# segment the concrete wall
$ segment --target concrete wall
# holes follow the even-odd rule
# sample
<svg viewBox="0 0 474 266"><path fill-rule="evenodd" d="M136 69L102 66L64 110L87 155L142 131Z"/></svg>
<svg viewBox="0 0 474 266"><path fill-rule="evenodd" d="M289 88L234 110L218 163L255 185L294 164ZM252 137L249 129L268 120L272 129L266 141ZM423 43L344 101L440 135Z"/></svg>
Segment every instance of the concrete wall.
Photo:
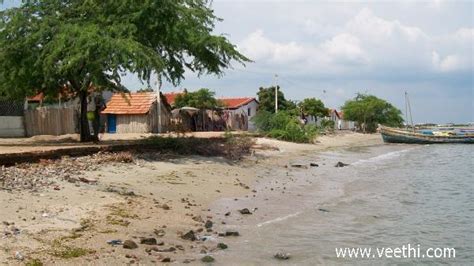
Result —
<svg viewBox="0 0 474 266"><path fill-rule="evenodd" d="M0 137L24 137L25 135L24 123L23 118L22 116L0 116Z"/></svg>
<svg viewBox="0 0 474 266"><path fill-rule="evenodd" d="M259 104L255 101L252 101L247 104L239 107L239 108L232 110L232 113L237 114L245 114L248 118L248 130L251 131L255 131L255 126L253 122L251 120L256 114L257 113ZM249 116L249 112L250 110L250 114Z"/></svg>

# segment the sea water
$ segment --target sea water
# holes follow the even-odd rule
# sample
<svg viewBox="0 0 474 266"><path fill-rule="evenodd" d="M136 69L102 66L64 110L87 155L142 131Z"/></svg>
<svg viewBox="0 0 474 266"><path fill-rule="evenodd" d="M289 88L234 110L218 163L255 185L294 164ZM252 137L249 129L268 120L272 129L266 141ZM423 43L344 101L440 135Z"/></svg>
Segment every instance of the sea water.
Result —
<svg viewBox="0 0 474 266"><path fill-rule="evenodd" d="M327 265L352 264L377 265L453 264L458 265L474 265L474 183L473 179L474 165L474 145L379 145L368 147L335 150L293 158L293 162L303 163L316 162L320 166L302 169L266 166L255 173L258 177L255 195L239 199L224 199L214 203L213 210L226 223L220 230L234 229L241 233L241 237L220 239L229 245L229 249L213 254L221 263L235 265L272 265L277 264L310 265L320 264ZM371 249L371 256L363 258L338 257L335 251L346 248ZM276 252L290 253L291 257L286 261L279 261L273 257ZM385 253L387 249L394 250L412 247L411 253L397 254L391 252ZM241 215L236 210L244 207L252 209L253 215ZM347 167L337 168L333 166L339 161L351 164ZM438 255L442 252L445 257L435 258L427 257ZM229 211L231 215L224 218L222 214Z"/></svg>

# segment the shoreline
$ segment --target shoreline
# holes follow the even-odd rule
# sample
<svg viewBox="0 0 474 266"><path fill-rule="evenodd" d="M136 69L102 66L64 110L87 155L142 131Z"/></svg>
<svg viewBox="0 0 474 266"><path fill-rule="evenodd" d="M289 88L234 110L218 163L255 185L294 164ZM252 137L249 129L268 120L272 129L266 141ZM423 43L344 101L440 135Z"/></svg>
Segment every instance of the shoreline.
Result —
<svg viewBox="0 0 474 266"><path fill-rule="evenodd" d="M47 265L52 263L71 264L93 263L98 264L132 263L149 264L170 260L181 263L197 261L206 254L218 250L216 241L187 241L181 237L192 230L196 236L202 237L207 234L218 241L226 241L216 235L222 231L214 229L225 221L217 219L210 208L216 201L226 198L250 197L254 194L257 179L256 170L271 166L282 167L298 161L304 154L321 152L332 148L377 145L382 143L380 136L354 133L320 137L318 144L297 144L259 138L256 144L273 146L280 150L255 150L252 155L237 163L218 157L184 156L171 156L159 155L155 158L143 158L130 163L113 163L102 164L91 170L86 170L82 176L86 180L98 181L89 183L70 183L61 179L39 191L0 191L0 200L6 203L2 217L4 229L12 233L1 240L0 263L20 263L37 259ZM109 240L131 240L139 245L135 250L107 244ZM142 238L154 238L159 245L147 245ZM42 165L45 170L49 165Z"/></svg>

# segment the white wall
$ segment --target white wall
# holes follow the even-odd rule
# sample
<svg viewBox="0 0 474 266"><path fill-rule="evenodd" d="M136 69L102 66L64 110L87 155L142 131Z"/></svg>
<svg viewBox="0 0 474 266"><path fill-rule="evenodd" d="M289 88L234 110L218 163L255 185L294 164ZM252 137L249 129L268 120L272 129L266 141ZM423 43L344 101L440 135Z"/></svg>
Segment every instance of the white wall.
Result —
<svg viewBox="0 0 474 266"><path fill-rule="evenodd" d="M238 108L234 110L231 111L234 113L243 113L247 115L248 117L248 130L251 131L255 131L255 126L253 122L250 120L256 115L258 108L258 103L254 100L245 105L241 106ZM248 116L248 109L250 109L250 116Z"/></svg>
<svg viewBox="0 0 474 266"><path fill-rule="evenodd" d="M25 136L25 132L23 118L22 116L0 116L0 137L23 137Z"/></svg>

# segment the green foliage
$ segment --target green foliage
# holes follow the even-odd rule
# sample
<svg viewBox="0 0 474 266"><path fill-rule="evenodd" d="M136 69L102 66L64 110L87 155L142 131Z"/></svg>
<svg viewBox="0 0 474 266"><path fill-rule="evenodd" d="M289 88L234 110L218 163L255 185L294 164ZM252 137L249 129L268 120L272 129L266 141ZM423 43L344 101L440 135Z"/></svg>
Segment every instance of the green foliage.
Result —
<svg viewBox="0 0 474 266"><path fill-rule="evenodd" d="M318 131L317 127L313 125L302 125L299 120L298 117L284 111L280 111L276 114L265 111L259 111L256 116L252 119L257 129L261 132L272 138L288 141L302 143L312 143L317 135Z"/></svg>
<svg viewBox="0 0 474 266"><path fill-rule="evenodd" d="M394 127L397 127L401 125L403 121L401 111L386 101L378 98L372 95L359 94L352 100L347 100L342 109L346 120L356 121L364 132L375 132L377 128L377 124L381 124Z"/></svg>
<svg viewBox="0 0 474 266"><path fill-rule="evenodd" d="M275 113L275 87L271 87L267 88L260 87L258 92L259 110L268 111L266 112ZM277 86L278 92L278 110L285 111L295 110L297 105L293 102L286 99L284 95L279 86Z"/></svg>
<svg viewBox="0 0 474 266"><path fill-rule="evenodd" d="M326 131L334 131L335 127L335 122L333 120L323 119L321 122L321 128Z"/></svg>
<svg viewBox="0 0 474 266"><path fill-rule="evenodd" d="M305 99L299 103L299 107L303 113L303 114L308 115L310 115L316 117L323 117L327 116L328 112L328 108L326 108L324 104L321 100L314 98L307 98Z"/></svg>
<svg viewBox="0 0 474 266"><path fill-rule="evenodd" d="M149 84L151 76L155 73L176 85L182 80L186 69L202 74L212 74L221 75L233 60L242 63L249 62L224 35L214 35L215 22L221 20L213 14L209 0L174 0L152 1L100 0L41 0L31 1L23 0L20 7L0 11L0 94L23 99L40 91L55 96L64 88L81 99L81 138L89 132L85 114L87 107L84 103L91 88L97 91L105 90L127 91L120 81L124 73L131 72Z"/></svg>
<svg viewBox="0 0 474 266"><path fill-rule="evenodd" d="M193 92L188 92L186 91L182 94L177 95L175 101L175 107L179 108L187 106L188 107L192 107L200 109L214 109L223 105L214 97L215 93L206 88L202 88L197 91Z"/></svg>

